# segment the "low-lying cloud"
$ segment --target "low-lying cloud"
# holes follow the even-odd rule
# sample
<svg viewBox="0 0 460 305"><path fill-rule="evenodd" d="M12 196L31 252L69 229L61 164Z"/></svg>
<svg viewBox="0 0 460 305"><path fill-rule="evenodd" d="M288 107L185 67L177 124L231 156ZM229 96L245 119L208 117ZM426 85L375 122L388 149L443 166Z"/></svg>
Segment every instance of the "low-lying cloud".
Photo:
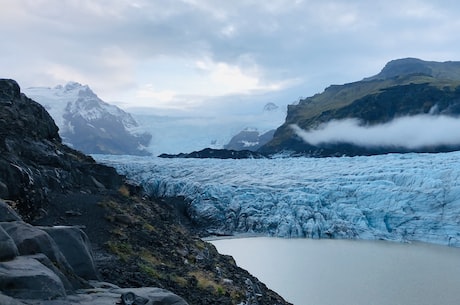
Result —
<svg viewBox="0 0 460 305"><path fill-rule="evenodd" d="M460 118L448 116L417 115L398 118L383 124L369 126L363 124L359 119L352 119L334 120L321 125L318 129L306 131L294 124L291 127L297 135L301 137L305 142L315 146L328 143L348 143L368 147L378 147L387 146L401 147L413 149L430 146L445 145L453 145L460 144Z"/></svg>

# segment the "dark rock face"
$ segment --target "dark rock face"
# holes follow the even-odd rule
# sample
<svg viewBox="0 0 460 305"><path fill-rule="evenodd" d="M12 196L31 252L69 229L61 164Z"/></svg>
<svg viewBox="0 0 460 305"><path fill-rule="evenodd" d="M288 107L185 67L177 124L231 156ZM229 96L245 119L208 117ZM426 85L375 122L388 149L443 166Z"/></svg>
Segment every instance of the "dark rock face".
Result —
<svg viewBox="0 0 460 305"><path fill-rule="evenodd" d="M65 287L59 277L49 269L34 258L21 256L9 261L0 263L0 290L6 292L12 297L28 299L49 299L66 296Z"/></svg>
<svg viewBox="0 0 460 305"><path fill-rule="evenodd" d="M21 219L13 209L4 201L0 199L0 222L7 222L16 221L20 221Z"/></svg>
<svg viewBox="0 0 460 305"><path fill-rule="evenodd" d="M108 188L117 188L121 183L121 178L113 168L99 165L91 158L62 144L57 127L51 117L42 106L28 98L20 92L18 84L14 80L0 79L0 193L3 198L18 201L18 207L23 217L28 218L37 216L41 207L46 207L47 199L47 193L52 190L62 191L75 188L85 189L90 192L102 186Z"/></svg>
<svg viewBox="0 0 460 305"><path fill-rule="evenodd" d="M3 261L10 260L19 255L19 252L16 245L11 237L6 233L4 229L0 226L0 261Z"/></svg>
<svg viewBox="0 0 460 305"><path fill-rule="evenodd" d="M228 159L244 159L255 158L253 159L266 158L263 154L247 150L243 150L239 151L223 149L215 149L207 148L202 150L189 153L171 154L162 154L158 157L167 158L205 158Z"/></svg>
<svg viewBox="0 0 460 305"><path fill-rule="evenodd" d="M73 270L70 266L54 240L44 231L29 224L20 221L18 222L12 222L0 223L0 224L8 235L12 238L18 249L20 255L31 255L41 253L45 254L46 256L63 270Z"/></svg>
<svg viewBox="0 0 460 305"><path fill-rule="evenodd" d="M2 105L2 111L0 114L0 124L1 136L9 135L13 133L19 136L24 136L36 139L54 140L59 141L58 128L53 122L51 125L52 120L50 116L43 107L29 99L20 93L19 85L14 80L0 80L0 105ZM1 148L8 149L8 143L0 142Z"/></svg>
<svg viewBox="0 0 460 305"><path fill-rule="evenodd" d="M59 249L69 264L77 275L84 279L91 280L96 280L98 277L93 259L93 255L89 240L86 234L81 229L74 227L66 227L60 226L58 227L41 227L42 230L49 234L56 243Z"/></svg>
<svg viewBox="0 0 460 305"><path fill-rule="evenodd" d="M38 299L47 299L66 296L67 292L72 293L77 289L89 287L87 283L75 273L73 267L67 261L67 257L60 251L69 252L77 252L69 255L70 261L76 255L82 255L78 250L88 245L82 240L73 238L61 239L59 235L72 236L85 235L82 231L76 228L61 227L46 229L62 232L54 239L43 230L10 216L0 218L5 221L0 222L0 291L17 298ZM2 209L7 211L6 215L16 215L4 201L0 200ZM86 265L92 264L92 257L81 256L80 261L87 260Z"/></svg>

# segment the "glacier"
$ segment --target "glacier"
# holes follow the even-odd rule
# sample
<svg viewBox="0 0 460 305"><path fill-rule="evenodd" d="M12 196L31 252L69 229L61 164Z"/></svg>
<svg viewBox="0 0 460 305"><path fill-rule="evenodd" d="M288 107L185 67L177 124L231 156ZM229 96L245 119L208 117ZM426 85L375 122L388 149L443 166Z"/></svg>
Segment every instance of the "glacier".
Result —
<svg viewBox="0 0 460 305"><path fill-rule="evenodd" d="M431 154L393 154L374 156L327 158L287 158L230 160L208 159L165 159L150 157L97 155L93 157L100 162L113 166L133 182L143 186L150 196L169 197L182 196L186 200L188 214L194 222L214 232L229 234L241 234L246 233L280 237L332 238L349 239L381 239L405 242L418 241L460 247L460 152Z"/></svg>

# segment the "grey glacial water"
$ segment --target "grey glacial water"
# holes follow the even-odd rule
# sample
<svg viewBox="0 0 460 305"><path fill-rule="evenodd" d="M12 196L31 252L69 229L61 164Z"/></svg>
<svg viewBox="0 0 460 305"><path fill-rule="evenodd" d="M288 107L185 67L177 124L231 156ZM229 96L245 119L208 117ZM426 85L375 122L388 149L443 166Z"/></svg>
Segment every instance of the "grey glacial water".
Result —
<svg viewBox="0 0 460 305"><path fill-rule="evenodd" d="M297 305L449 305L460 304L460 249L421 243L404 244L392 242L375 241L290 239L257 237L257 238L226 239L211 241L222 254L233 255L238 265L246 269L287 300Z"/></svg>

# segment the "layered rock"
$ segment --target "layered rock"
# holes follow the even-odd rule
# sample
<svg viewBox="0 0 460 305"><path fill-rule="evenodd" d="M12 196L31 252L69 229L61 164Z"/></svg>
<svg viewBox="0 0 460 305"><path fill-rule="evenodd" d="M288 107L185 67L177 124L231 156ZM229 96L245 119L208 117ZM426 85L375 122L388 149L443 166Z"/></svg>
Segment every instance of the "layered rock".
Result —
<svg viewBox="0 0 460 305"><path fill-rule="evenodd" d="M156 304L187 305L186 301L167 290L156 288L128 289L121 289L114 285L104 288L97 282L98 276L94 264L92 250L86 235L81 229L74 227L35 227L16 219L9 221L9 215L15 214L12 208L4 201L0 199L0 209L7 212L0 216L0 304L24 304L16 299L33 299L38 300L33 304L55 304L54 301L44 301L47 300L58 299L61 304L111 304L120 299L121 295L130 292L135 292L136 297L141 297ZM87 288L82 290L76 295L76 289ZM87 282L92 279L97 281ZM89 287L100 287L95 289Z"/></svg>
<svg viewBox="0 0 460 305"><path fill-rule="evenodd" d="M78 288L85 288L84 281L74 274L72 267L68 264L65 256L60 252L56 243L47 233L22 221L15 216L12 220L10 215L15 215L14 210L4 201L0 200L0 209L7 212L0 216L0 291L16 298L43 298L47 299L66 296L66 291L71 292Z"/></svg>
<svg viewBox="0 0 460 305"><path fill-rule="evenodd" d="M96 268L94 263L92 249L87 235L80 229L76 227L59 226L57 227L41 227L42 230L51 236L51 238L55 241L58 248L65 257L67 261L77 275L85 279L98 279Z"/></svg>
<svg viewBox="0 0 460 305"><path fill-rule="evenodd" d="M48 200L47 195L51 190L65 190L79 188L88 192L95 191L102 188L117 188L121 183L121 178L113 168L97 164L92 158L85 155L62 144L57 127L51 117L42 106L23 95L16 81L0 79L0 141L0 198L18 201L18 208L22 216L27 219L35 217L39 214L40 208L45 208Z"/></svg>

